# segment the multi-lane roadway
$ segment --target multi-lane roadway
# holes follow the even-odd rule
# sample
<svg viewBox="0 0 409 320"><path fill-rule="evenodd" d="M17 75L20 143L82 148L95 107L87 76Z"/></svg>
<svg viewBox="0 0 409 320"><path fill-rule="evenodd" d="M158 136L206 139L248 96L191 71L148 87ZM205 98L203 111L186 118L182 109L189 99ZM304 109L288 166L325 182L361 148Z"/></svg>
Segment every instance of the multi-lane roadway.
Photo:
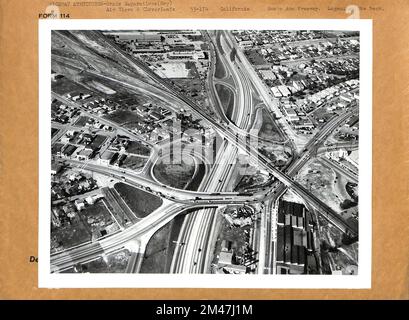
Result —
<svg viewBox="0 0 409 320"><path fill-rule="evenodd" d="M240 61L236 64L223 56L223 64L228 65L229 74L233 77L236 86L235 97L235 106L233 115L234 123L218 121L184 95L176 91L168 81L159 77L143 62L127 55L111 40L101 36L101 41L118 54L130 66L143 71L157 86L144 84L144 89L182 108L188 107L196 116L201 118L225 139L218 155L219 161L211 170L202 183L199 191L175 190L143 178L134 176L126 172L120 172L92 164L88 164L88 169L113 176L134 184L138 187L148 187L152 190L175 202L163 206L136 224L115 235L99 241L74 248L52 256L52 264L56 270L60 270L72 264L89 260L102 252L112 252L130 241L136 242L169 221L182 211L187 209L224 205L231 203L243 203L255 201L263 201L265 197L273 196L268 202L267 215L275 195L280 194L285 188L289 188L341 230L357 235L356 226L352 226L344 220L326 204L294 180L294 173L299 171L333 130L350 116L350 112L341 115L326 125L306 146L299 159L293 162L287 172L283 172L274 167L268 159L258 151L257 147L243 143L246 139L251 123L251 114L254 110L253 101L253 94L259 95L267 104L271 96L257 86L259 79L240 50L236 50ZM187 220L180 235L181 243L188 243L177 247L172 264L172 272L207 272L211 255L209 245L214 237L215 217L215 208L200 209ZM232 192L224 192L233 169L231 165L239 152L247 154L250 160L270 172L281 183L275 183L268 192L257 193L251 196L245 196ZM226 52L236 46L228 33L224 31L221 43ZM86 70L90 73L116 82L121 85L141 90L133 85L117 79L99 74L95 71ZM268 227L263 234L269 239L271 230L271 217L264 217L261 224ZM267 265L271 263L271 248L267 247L262 251L266 252ZM99 119L101 122L123 129L105 119ZM72 103L63 97L53 95L68 104ZM139 260L134 255L133 264L140 264ZM132 135L127 129L125 134ZM139 268L127 268L132 271ZM134 134L133 138L141 138Z"/></svg>

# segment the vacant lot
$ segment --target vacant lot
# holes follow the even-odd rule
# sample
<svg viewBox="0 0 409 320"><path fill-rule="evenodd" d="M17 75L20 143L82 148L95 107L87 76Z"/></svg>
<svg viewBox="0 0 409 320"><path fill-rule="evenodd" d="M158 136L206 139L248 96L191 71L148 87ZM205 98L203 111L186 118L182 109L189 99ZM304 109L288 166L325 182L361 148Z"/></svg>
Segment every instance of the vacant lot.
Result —
<svg viewBox="0 0 409 320"><path fill-rule="evenodd" d="M225 78L226 76L226 71L219 55L216 50L215 54L216 58L215 71L215 77L219 79Z"/></svg>
<svg viewBox="0 0 409 320"><path fill-rule="evenodd" d="M130 255L130 252L125 249L118 252L108 255L105 260L101 256L97 259L87 263L77 266L78 273L124 273L126 269ZM76 273L73 268L71 268L61 273Z"/></svg>
<svg viewBox="0 0 409 320"><path fill-rule="evenodd" d="M107 119L115 122L119 124L123 124L129 122L138 122L144 120L135 113L128 110L118 110L110 114L105 116Z"/></svg>
<svg viewBox="0 0 409 320"><path fill-rule="evenodd" d="M169 238L172 225L172 222L170 222L157 231L152 237L148 243L144 256L140 272L143 273L165 273L166 264L167 256L167 251L169 247Z"/></svg>
<svg viewBox="0 0 409 320"><path fill-rule="evenodd" d="M146 164L147 160L146 158L136 157L138 156L132 156L128 155L123 162L121 166L122 167L127 169L136 170L140 169L141 168Z"/></svg>
<svg viewBox="0 0 409 320"><path fill-rule="evenodd" d="M256 65L263 65L267 63L264 59L264 57L260 54L258 50L249 50L245 52L251 64Z"/></svg>
<svg viewBox="0 0 409 320"><path fill-rule="evenodd" d="M317 127L320 128L323 126L334 117L335 113L333 112L328 112L325 107L321 107L313 111L311 118L310 116L310 118Z"/></svg>
<svg viewBox="0 0 409 320"><path fill-rule="evenodd" d="M198 191L197 190L201 183L205 174L206 170L205 166L203 163L199 163L201 164L198 164L197 170L189 184L187 185L186 190L194 191Z"/></svg>
<svg viewBox="0 0 409 320"><path fill-rule="evenodd" d="M65 77L63 77L54 82L51 83L52 91L57 93L58 94L63 95L74 91L77 92L85 92L86 90L84 87L70 80Z"/></svg>
<svg viewBox="0 0 409 320"><path fill-rule="evenodd" d="M51 230L51 252L57 252L80 244L91 240L91 232L78 217L71 221L71 225L68 225Z"/></svg>
<svg viewBox="0 0 409 320"><path fill-rule="evenodd" d="M202 90L202 84L200 79L196 77L190 77L192 78L184 79L172 79L174 83L176 83L182 93L185 93L196 99L203 99L203 95L204 97L207 93L207 92Z"/></svg>
<svg viewBox="0 0 409 320"><path fill-rule="evenodd" d="M221 103L224 111L227 117L231 120L232 112L233 114L234 102L234 96L232 91L227 87L223 85L217 84L215 86Z"/></svg>
<svg viewBox="0 0 409 320"><path fill-rule="evenodd" d="M276 167L281 167L285 166L290 159L292 155L291 153L291 149L289 147L272 143L268 142L262 142L259 149L261 153L268 157Z"/></svg>
<svg viewBox="0 0 409 320"><path fill-rule="evenodd" d="M86 124L87 123L92 119L86 116L80 116L74 124L74 126L81 127L85 126Z"/></svg>
<svg viewBox="0 0 409 320"><path fill-rule="evenodd" d="M161 206L163 202L162 199L149 193L139 189L135 188L123 183L116 183L114 187L137 217L142 218L146 217L152 212Z"/></svg>
<svg viewBox="0 0 409 320"><path fill-rule="evenodd" d="M185 214L181 214L176 217L170 222L157 231L148 242L145 253L140 272L143 273L168 273L170 269L175 248L178 245L174 243L178 240L179 233L185 217Z"/></svg>
<svg viewBox="0 0 409 320"><path fill-rule="evenodd" d="M130 141L127 147L126 151L129 153L146 156L149 156L150 154L150 148L138 141Z"/></svg>
<svg viewBox="0 0 409 320"><path fill-rule="evenodd" d="M155 177L162 183L178 189L183 189L187 187L188 183L190 183L195 171L195 164L192 158L188 157L184 157L180 164L168 164L160 160L155 164L153 172Z"/></svg>
<svg viewBox="0 0 409 320"><path fill-rule="evenodd" d="M51 137L53 137L59 130L55 128L51 128Z"/></svg>
<svg viewBox="0 0 409 320"><path fill-rule="evenodd" d="M120 228L114 220L103 201L105 200L101 200L96 203L83 209L79 214L81 218L91 231L93 235L97 238L116 231ZM107 229L108 226L110 226L108 230Z"/></svg>
<svg viewBox="0 0 409 320"><path fill-rule="evenodd" d="M272 141L283 141L283 139L280 133L279 129L271 116L269 112L268 112L263 108L257 110L257 120L262 122L261 123L259 134L259 138L267 140Z"/></svg>
<svg viewBox="0 0 409 320"><path fill-rule="evenodd" d="M94 80L90 80L92 81L87 82L87 86L88 85L108 95L111 95L116 93L116 92L107 86L102 84L103 83L98 82Z"/></svg>
<svg viewBox="0 0 409 320"><path fill-rule="evenodd" d="M236 186L234 190L237 191L244 191L244 190L256 187L260 187L267 183L269 180L268 181L268 176L261 173L256 173L252 175L246 175L242 176L242 177Z"/></svg>
<svg viewBox="0 0 409 320"><path fill-rule="evenodd" d="M338 195L335 188L337 180L336 179L337 175L332 169L316 160L312 160L307 163L307 165L302 168L296 178L296 180L322 201L328 205L337 212L341 212L340 203L345 199L341 199Z"/></svg>

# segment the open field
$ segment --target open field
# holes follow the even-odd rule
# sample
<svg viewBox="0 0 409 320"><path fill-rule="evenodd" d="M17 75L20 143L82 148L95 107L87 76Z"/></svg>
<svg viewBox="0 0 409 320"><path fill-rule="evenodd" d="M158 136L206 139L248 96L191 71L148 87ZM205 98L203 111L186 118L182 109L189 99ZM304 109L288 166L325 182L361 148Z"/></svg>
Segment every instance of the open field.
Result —
<svg viewBox="0 0 409 320"><path fill-rule="evenodd" d="M200 79L194 78L179 78L177 79L172 79L173 82L180 88L180 92L181 92L190 96L193 98L197 99L201 97L206 96L206 92L203 92Z"/></svg>
<svg viewBox="0 0 409 320"><path fill-rule="evenodd" d="M51 129L51 137L53 137L59 130L60 129L52 128Z"/></svg>
<svg viewBox="0 0 409 320"><path fill-rule="evenodd" d="M191 157L183 157L183 158L180 164L168 164L164 163L161 159L155 164L153 171L154 176L162 183L178 189L184 189L190 183L195 171L195 163Z"/></svg>
<svg viewBox="0 0 409 320"><path fill-rule="evenodd" d="M83 222L87 224L88 228L92 232L93 238L98 238L114 232L119 230L119 226L113 218L107 207L104 202L104 200L101 200L90 206L86 206L83 210L79 212L79 216L80 216Z"/></svg>
<svg viewBox="0 0 409 320"><path fill-rule="evenodd" d="M52 82L51 87L53 92L55 92L58 94L63 95L67 93L76 92L84 92L85 88L77 83L72 81L65 77L58 79L58 81L54 82Z"/></svg>
<svg viewBox="0 0 409 320"><path fill-rule="evenodd" d="M266 184L269 180L267 175L257 172L255 174L249 175L243 175L234 189L235 191L242 192L247 189L255 188L259 188Z"/></svg>
<svg viewBox="0 0 409 320"><path fill-rule="evenodd" d="M126 149L127 153L131 153L133 154L145 156L149 156L150 154L150 148L138 141L130 141Z"/></svg>
<svg viewBox="0 0 409 320"><path fill-rule="evenodd" d="M88 227L84 224L78 216L72 220L71 219L71 224L57 229L52 228L51 233L51 251L52 253L60 251L92 240L91 232Z"/></svg>
<svg viewBox="0 0 409 320"><path fill-rule="evenodd" d="M345 200L341 195L346 193L341 193L338 191L340 187L338 186L339 180L338 175L330 168L324 165L318 161L309 161L305 167L301 170L297 176L296 180L299 182L325 203L333 209L338 212L342 210L340 204Z"/></svg>
<svg viewBox="0 0 409 320"><path fill-rule="evenodd" d="M139 122L144 120L134 112L126 110L117 110L110 114L103 116L106 118L111 121L121 124L132 122Z"/></svg>
<svg viewBox="0 0 409 320"><path fill-rule="evenodd" d="M104 194L106 200L106 204L109 209L115 216L116 220L120 223L122 227L126 227L133 224L139 220L135 215L130 209L118 193L114 188L103 188L102 190Z"/></svg>
<svg viewBox="0 0 409 320"><path fill-rule="evenodd" d="M234 105L234 97L233 93L230 88L227 87L223 85L217 84L215 86L221 103L223 107L223 109L226 115L229 119L231 119L233 111Z"/></svg>
<svg viewBox="0 0 409 320"><path fill-rule="evenodd" d="M165 273L169 272L175 248L177 246L176 242L186 214L180 214L171 221L156 232L149 241L146 248L144 258L141 267L141 273Z"/></svg>
<svg viewBox="0 0 409 320"><path fill-rule="evenodd" d="M215 51L216 60L215 67L215 77L219 79L221 79L225 78L227 74L225 69L221 61L221 59L217 51Z"/></svg>
<svg viewBox="0 0 409 320"><path fill-rule="evenodd" d="M164 226L157 231L155 233L150 240L146 248L143 260L140 271L142 273L166 273L166 262L168 258L167 251L169 247L169 239L171 227L173 222L169 222Z"/></svg>
<svg viewBox="0 0 409 320"><path fill-rule="evenodd" d="M273 163L276 167L284 167L290 160L292 156L290 148L286 146L275 144L268 142L261 142L260 145L260 149L259 147L260 152L269 158Z"/></svg>
<svg viewBox="0 0 409 320"><path fill-rule="evenodd" d="M107 95L112 95L116 93L117 92L113 90L107 86L97 81L93 80L86 82L87 85L92 87L97 90Z"/></svg>
<svg viewBox="0 0 409 320"><path fill-rule="evenodd" d="M162 199L147 192L130 186L126 184L120 182L116 183L114 187L116 190L124 200L125 202L135 214L139 218L143 218L147 216L152 212L161 206L163 202Z"/></svg>
<svg viewBox="0 0 409 320"><path fill-rule="evenodd" d="M121 167L132 170L137 170L143 168L147 161L147 159L145 158L140 158L142 157L128 155L125 159L121 165Z"/></svg>
<svg viewBox="0 0 409 320"><path fill-rule="evenodd" d="M276 141L280 142L284 140L275 122L269 112L264 108L260 108L257 110L256 119L256 123L254 127L254 128L259 129L259 138L271 141Z"/></svg>
<svg viewBox="0 0 409 320"><path fill-rule="evenodd" d="M128 62L117 54L114 50L110 49L97 33L85 31L57 31L52 32L53 41L53 49L60 49L64 48L64 51L71 51L75 56L74 61L80 61L84 64L91 66L96 70L105 73L110 73L118 76L121 74L117 71L132 71L134 74L137 73L138 77L143 79L149 82L150 80L145 74L138 69L130 66Z"/></svg>
<svg viewBox="0 0 409 320"><path fill-rule="evenodd" d="M247 57L251 64L256 65L263 65L267 64L263 57L259 52L259 50L248 50L245 52Z"/></svg>
<svg viewBox="0 0 409 320"><path fill-rule="evenodd" d="M200 184L202 181L206 171L205 169L205 165L203 163L199 163L201 164L198 164L197 169L194 175L192 180L190 181L186 187L186 190L194 191L198 191L197 190L200 185Z"/></svg>

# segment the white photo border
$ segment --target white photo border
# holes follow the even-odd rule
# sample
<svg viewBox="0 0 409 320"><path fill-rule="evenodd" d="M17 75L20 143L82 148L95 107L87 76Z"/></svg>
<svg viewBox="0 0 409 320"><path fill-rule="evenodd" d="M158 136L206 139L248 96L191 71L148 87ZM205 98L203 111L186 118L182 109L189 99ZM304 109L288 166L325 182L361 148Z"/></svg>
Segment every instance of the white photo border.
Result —
<svg viewBox="0 0 409 320"><path fill-rule="evenodd" d="M366 19L41 19L39 23L39 168L39 240L38 287L43 288L263 288L354 289L371 289L372 225L372 19ZM50 262L50 210L51 126L51 86L50 82L51 66L51 30L114 30L164 30L168 29L219 30L346 30L360 31L360 103L359 107L360 127L359 160L359 275L229 275L207 274L69 274L51 273Z"/></svg>

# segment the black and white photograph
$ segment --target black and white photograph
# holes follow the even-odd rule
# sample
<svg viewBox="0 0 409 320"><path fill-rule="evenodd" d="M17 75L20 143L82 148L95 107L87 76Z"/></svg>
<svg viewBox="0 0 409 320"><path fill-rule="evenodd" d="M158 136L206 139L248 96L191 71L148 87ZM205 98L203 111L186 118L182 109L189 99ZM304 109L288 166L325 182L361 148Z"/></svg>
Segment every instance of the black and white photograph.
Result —
<svg viewBox="0 0 409 320"><path fill-rule="evenodd" d="M40 262L39 267L40 285L54 287L184 287L337 288L370 286L371 241L371 25L364 20L258 20L148 20L41 21L40 28Z"/></svg>

